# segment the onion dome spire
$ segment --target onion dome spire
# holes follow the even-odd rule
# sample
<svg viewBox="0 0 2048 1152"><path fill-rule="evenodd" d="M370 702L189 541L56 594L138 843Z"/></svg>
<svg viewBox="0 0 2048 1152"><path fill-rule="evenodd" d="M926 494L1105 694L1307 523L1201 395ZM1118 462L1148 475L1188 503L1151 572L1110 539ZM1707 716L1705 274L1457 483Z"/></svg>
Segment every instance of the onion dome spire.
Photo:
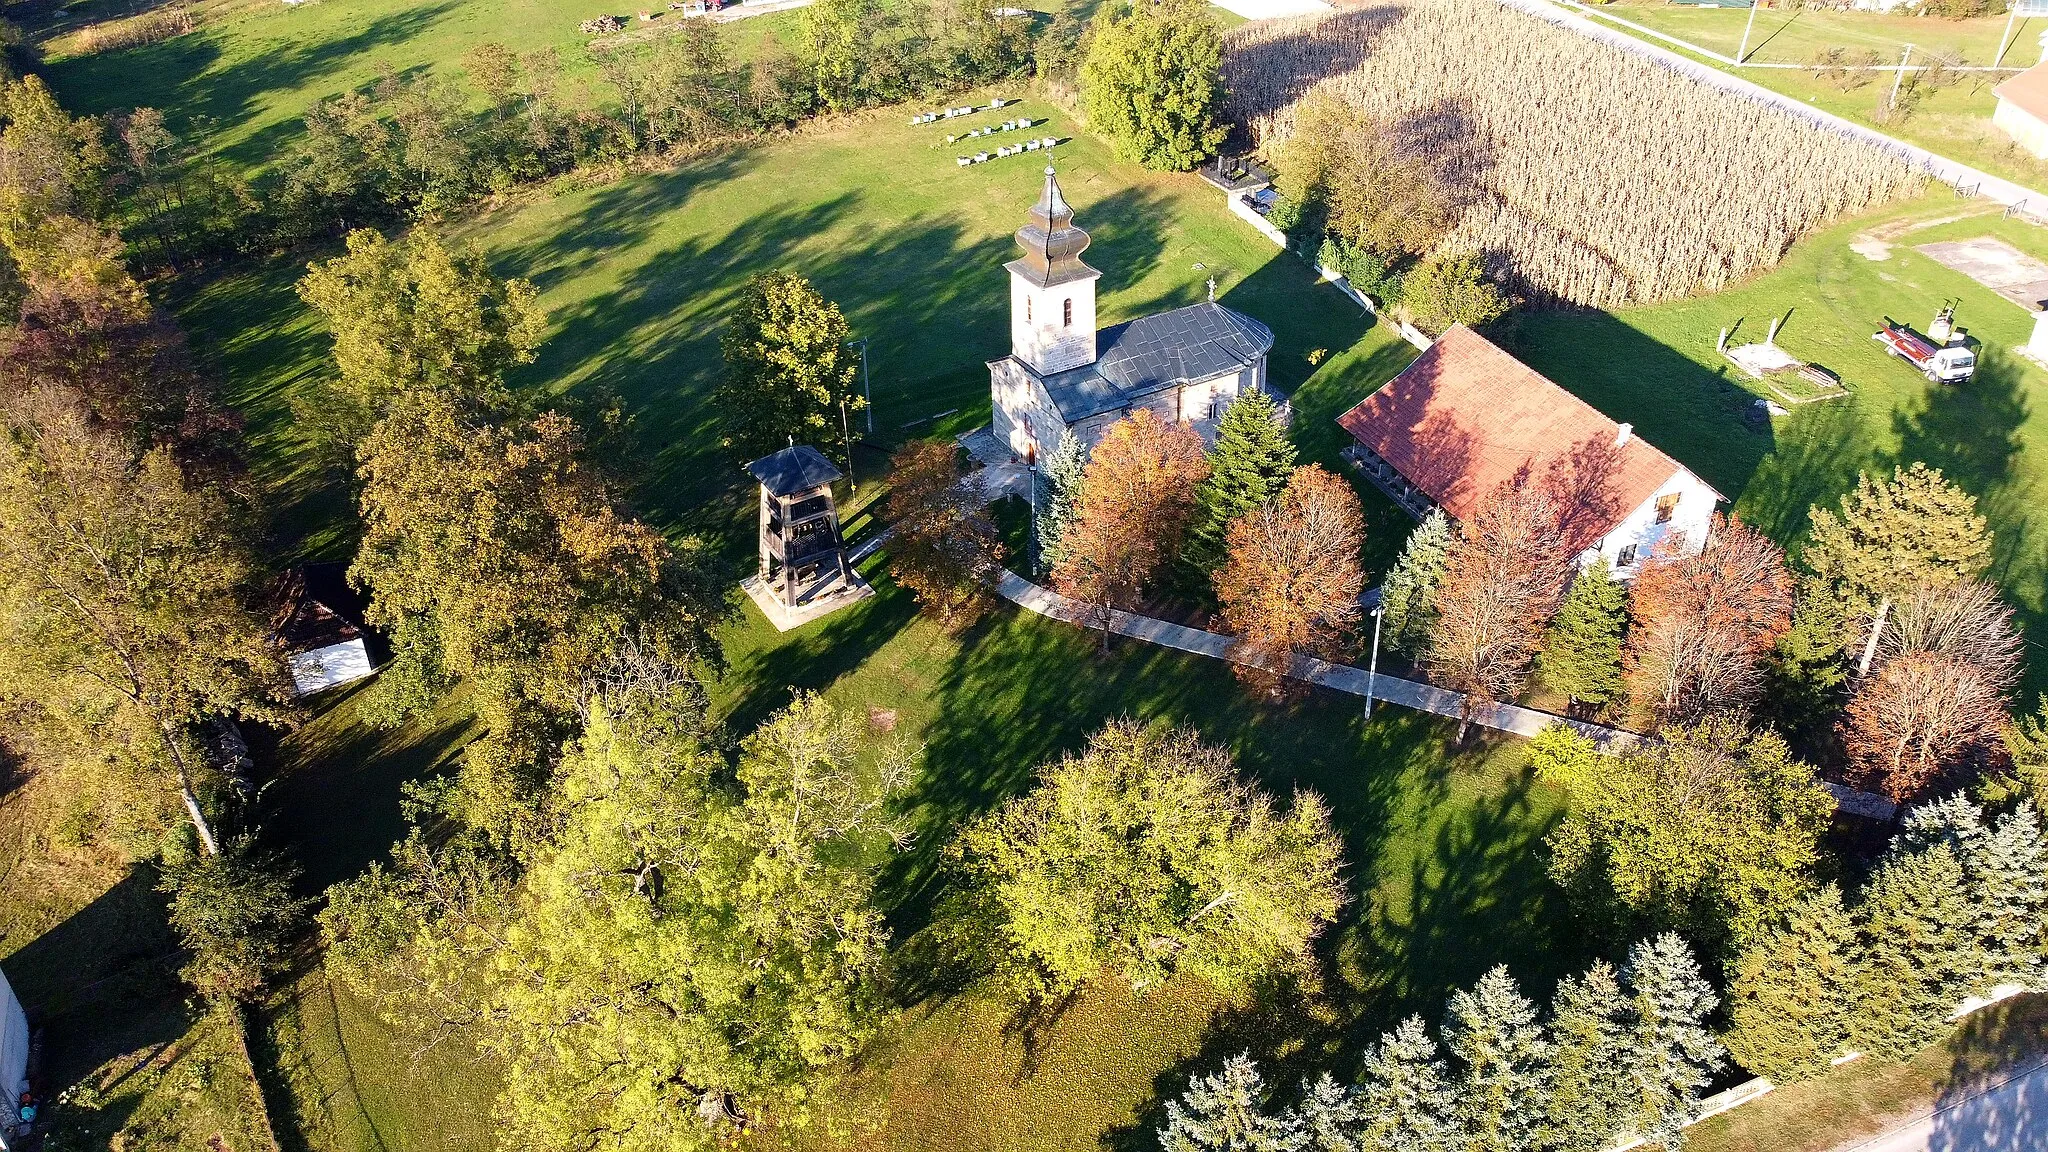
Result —
<svg viewBox="0 0 2048 1152"><path fill-rule="evenodd" d="M1030 211L1030 221L1014 235L1025 256L1009 265L1042 288L1099 274L1078 258L1091 242L1088 233L1072 223L1073 211L1059 188L1054 167L1047 165L1043 193Z"/></svg>

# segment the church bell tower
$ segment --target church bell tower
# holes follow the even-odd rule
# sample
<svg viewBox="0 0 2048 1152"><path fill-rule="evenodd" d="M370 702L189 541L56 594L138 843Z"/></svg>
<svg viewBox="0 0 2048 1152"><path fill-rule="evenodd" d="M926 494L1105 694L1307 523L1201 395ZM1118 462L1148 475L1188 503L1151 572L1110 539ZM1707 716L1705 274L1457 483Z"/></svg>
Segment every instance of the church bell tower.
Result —
<svg viewBox="0 0 2048 1152"><path fill-rule="evenodd" d="M1101 273L1079 260L1090 241L1088 234L1072 222L1073 211L1062 195L1052 166L1046 167L1043 194L1030 211L1030 220L1015 236L1025 255L1005 265L1012 277L1012 354L1041 376L1087 365L1097 360L1095 282Z"/></svg>

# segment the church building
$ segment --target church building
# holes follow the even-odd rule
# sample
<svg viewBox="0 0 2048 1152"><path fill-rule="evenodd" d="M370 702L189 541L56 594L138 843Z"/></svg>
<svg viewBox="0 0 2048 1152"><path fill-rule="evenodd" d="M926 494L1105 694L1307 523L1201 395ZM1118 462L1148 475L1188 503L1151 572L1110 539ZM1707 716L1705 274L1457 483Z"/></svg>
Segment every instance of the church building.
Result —
<svg viewBox="0 0 2048 1152"><path fill-rule="evenodd" d="M1216 419L1234 398L1251 389L1267 389L1267 361L1275 338L1265 325L1211 300L1097 330L1094 286L1101 273L1079 259L1090 241L1063 197L1052 168L1046 168L1043 193L1015 238L1025 254L1006 265L1011 281L1011 354L990 363L994 436L1019 457L1048 457L1069 433L1091 449L1108 426L1144 407L1171 421L1189 423L1213 442Z"/></svg>

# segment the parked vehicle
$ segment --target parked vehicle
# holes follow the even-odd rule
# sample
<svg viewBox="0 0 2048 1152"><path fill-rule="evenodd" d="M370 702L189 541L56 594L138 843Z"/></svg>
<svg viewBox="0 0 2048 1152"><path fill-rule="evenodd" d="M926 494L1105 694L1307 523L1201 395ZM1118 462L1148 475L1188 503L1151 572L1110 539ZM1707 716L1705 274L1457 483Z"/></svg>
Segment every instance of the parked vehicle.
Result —
<svg viewBox="0 0 2048 1152"><path fill-rule="evenodd" d="M1973 378L1977 359L1973 350L1953 336L1953 306L1943 309L1929 329L1949 339L1945 344L1917 333L1909 327L1893 323L1887 318L1882 328L1872 338L1884 344L1889 354L1908 361L1932 382L1958 384Z"/></svg>

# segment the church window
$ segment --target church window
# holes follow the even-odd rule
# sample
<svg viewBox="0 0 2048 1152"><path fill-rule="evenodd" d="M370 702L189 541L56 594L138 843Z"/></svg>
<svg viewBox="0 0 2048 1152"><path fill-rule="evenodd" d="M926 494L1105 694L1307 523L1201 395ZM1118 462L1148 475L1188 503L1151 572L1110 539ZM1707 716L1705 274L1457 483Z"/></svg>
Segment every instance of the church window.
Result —
<svg viewBox="0 0 2048 1152"><path fill-rule="evenodd" d="M1026 317L1027 323L1031 323L1033 316L1032 299L1027 296L1025 301L1026 305Z"/></svg>
<svg viewBox="0 0 2048 1152"><path fill-rule="evenodd" d="M1063 326L1071 327L1073 320L1073 300L1070 298L1063 301Z"/></svg>

